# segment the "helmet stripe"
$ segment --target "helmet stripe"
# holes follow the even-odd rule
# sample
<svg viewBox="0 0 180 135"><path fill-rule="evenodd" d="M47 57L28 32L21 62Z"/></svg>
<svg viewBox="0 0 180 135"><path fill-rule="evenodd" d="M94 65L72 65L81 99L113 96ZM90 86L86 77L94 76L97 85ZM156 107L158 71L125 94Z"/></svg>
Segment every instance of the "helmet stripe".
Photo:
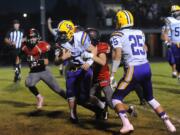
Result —
<svg viewBox="0 0 180 135"><path fill-rule="evenodd" d="M122 11L124 12L127 18L128 22L128 24L131 24L131 19L129 18L131 18L129 14L126 10Z"/></svg>
<svg viewBox="0 0 180 135"><path fill-rule="evenodd" d="M65 23L65 21L64 19L63 21L59 23L58 28L60 31L60 28L64 21Z"/></svg>

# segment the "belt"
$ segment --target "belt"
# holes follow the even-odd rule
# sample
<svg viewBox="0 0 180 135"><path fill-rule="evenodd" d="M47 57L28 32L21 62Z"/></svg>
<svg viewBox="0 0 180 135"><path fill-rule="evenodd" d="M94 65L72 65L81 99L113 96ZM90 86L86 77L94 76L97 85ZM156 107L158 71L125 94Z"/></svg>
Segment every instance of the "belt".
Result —
<svg viewBox="0 0 180 135"><path fill-rule="evenodd" d="M80 67L82 66L77 65L79 66L71 66L70 65L69 70L74 72L82 68Z"/></svg>

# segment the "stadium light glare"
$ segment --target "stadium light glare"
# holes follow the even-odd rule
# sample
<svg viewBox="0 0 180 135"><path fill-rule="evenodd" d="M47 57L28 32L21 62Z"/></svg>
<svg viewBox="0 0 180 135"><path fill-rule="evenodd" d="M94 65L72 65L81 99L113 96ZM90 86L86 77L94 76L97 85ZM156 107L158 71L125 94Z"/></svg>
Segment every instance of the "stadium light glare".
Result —
<svg viewBox="0 0 180 135"><path fill-rule="evenodd" d="M23 13L23 17L26 18L27 18L27 13Z"/></svg>

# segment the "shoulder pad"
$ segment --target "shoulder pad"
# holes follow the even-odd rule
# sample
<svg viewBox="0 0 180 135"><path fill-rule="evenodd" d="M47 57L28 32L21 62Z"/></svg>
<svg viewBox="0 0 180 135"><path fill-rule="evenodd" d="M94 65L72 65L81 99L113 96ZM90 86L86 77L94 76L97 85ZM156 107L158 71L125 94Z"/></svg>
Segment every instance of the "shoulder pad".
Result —
<svg viewBox="0 0 180 135"><path fill-rule="evenodd" d="M176 19L172 17L167 17L165 20L166 24L170 24L176 21Z"/></svg>
<svg viewBox="0 0 180 135"><path fill-rule="evenodd" d="M41 41L35 46L39 51L40 53L44 53L50 50L50 46L47 42L43 41Z"/></svg>
<svg viewBox="0 0 180 135"><path fill-rule="evenodd" d="M123 33L119 31L116 31L112 33L111 36L111 37L114 36L118 36L122 37L124 34Z"/></svg>
<svg viewBox="0 0 180 135"><path fill-rule="evenodd" d="M87 37L87 33L85 32L83 32L81 38L81 43L83 46L85 42Z"/></svg>

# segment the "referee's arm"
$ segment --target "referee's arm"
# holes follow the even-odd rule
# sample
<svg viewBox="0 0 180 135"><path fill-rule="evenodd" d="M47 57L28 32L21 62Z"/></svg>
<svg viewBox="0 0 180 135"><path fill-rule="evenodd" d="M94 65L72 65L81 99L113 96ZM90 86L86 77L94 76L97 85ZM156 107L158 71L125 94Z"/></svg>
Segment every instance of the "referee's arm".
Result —
<svg viewBox="0 0 180 135"><path fill-rule="evenodd" d="M14 43L9 40L10 34L10 33L9 31L6 35L5 39L4 40L7 45L14 45L16 44L12 44Z"/></svg>

